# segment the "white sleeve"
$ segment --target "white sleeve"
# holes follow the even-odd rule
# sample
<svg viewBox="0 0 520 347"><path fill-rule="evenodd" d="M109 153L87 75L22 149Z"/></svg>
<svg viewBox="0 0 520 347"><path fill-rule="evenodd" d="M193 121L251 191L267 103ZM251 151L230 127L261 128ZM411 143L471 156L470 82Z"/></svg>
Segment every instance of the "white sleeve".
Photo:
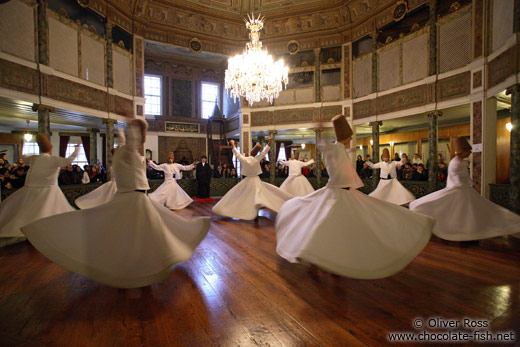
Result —
<svg viewBox="0 0 520 347"><path fill-rule="evenodd" d="M314 159L309 160L308 162L304 162L305 166L310 166L308 165L314 164Z"/></svg>
<svg viewBox="0 0 520 347"><path fill-rule="evenodd" d="M147 162L148 165L155 170L160 171L164 171L163 167L161 166L163 165L158 165L153 162L154 161L151 161Z"/></svg>
<svg viewBox="0 0 520 347"><path fill-rule="evenodd" d="M259 156L258 156L255 158L259 161L261 161L269 151L270 150L270 146L268 145L266 145L262 151Z"/></svg>
<svg viewBox="0 0 520 347"><path fill-rule="evenodd" d="M59 167L64 167L72 164L72 163L75 159L79 153L79 147L76 147L72 155L67 158L58 157L54 157L58 159L56 159L56 165Z"/></svg>
<svg viewBox="0 0 520 347"><path fill-rule="evenodd" d="M180 169L184 171L190 171L194 169L195 168L195 164L185 165L181 165L179 164Z"/></svg>
<svg viewBox="0 0 520 347"><path fill-rule="evenodd" d="M235 155L238 158L236 159L243 160L246 158L235 148L237 147L233 147L233 151Z"/></svg>

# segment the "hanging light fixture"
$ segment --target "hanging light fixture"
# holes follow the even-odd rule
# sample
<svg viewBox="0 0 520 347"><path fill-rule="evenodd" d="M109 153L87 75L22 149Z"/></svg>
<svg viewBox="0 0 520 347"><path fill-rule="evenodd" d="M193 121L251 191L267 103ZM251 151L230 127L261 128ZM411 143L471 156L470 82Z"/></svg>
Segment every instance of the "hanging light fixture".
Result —
<svg viewBox="0 0 520 347"><path fill-rule="evenodd" d="M246 27L250 32L249 36L250 40L243 54L234 56L228 60L228 68L225 72L225 88L236 103L237 98L244 96L250 105L263 99L267 99L270 102L277 98L284 85L288 84L288 69L284 64L283 60L279 60L275 62L272 56L268 54L267 50L263 50L261 41L259 40L260 34L260 30L263 28L264 18L259 15L256 19L253 15L248 17L249 21L246 21Z"/></svg>
<svg viewBox="0 0 520 347"><path fill-rule="evenodd" d="M30 120L26 120L27 126L27 130L25 134L24 135L24 140L27 142L31 141L33 137L33 136L29 131L29 126Z"/></svg>

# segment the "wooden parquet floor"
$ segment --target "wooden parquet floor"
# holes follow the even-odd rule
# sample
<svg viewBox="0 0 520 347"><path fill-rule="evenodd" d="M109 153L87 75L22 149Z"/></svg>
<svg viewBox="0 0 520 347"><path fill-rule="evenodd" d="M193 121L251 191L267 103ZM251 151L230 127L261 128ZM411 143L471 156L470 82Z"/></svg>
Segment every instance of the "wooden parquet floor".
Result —
<svg viewBox="0 0 520 347"><path fill-rule="evenodd" d="M433 238L423 252L404 270L389 278L378 280L358 280L338 277L305 264L292 264L277 255L274 222L276 214L262 209L258 222L218 218L211 213L212 203L195 202L186 209L178 212L183 215L204 215L213 217L209 234L188 261L177 265L173 273L161 283L138 289L114 289L70 272L46 259L27 242L0 248L0 345L15 346L59 345L64 346L380 346L389 344L388 333L406 331L418 333L413 324L419 317L430 332L445 332L449 329L434 326L441 323L433 318L462 322L465 317L489 322L489 332L514 332L516 340L508 345L520 343L520 239L505 237L471 243L455 243ZM479 346L498 344L489 341Z"/></svg>

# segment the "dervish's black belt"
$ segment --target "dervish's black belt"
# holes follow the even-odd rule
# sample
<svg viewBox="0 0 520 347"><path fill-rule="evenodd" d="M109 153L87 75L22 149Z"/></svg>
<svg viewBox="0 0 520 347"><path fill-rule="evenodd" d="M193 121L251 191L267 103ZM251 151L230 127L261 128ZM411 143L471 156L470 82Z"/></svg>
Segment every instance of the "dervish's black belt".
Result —
<svg viewBox="0 0 520 347"><path fill-rule="evenodd" d="M133 190L136 192L145 193L148 191L146 190Z"/></svg>

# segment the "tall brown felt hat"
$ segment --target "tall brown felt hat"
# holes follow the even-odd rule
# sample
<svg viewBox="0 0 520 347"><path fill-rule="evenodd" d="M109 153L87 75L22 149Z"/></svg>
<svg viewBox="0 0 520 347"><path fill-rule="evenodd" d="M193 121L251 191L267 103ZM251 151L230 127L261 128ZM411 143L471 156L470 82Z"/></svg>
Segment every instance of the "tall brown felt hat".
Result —
<svg viewBox="0 0 520 347"><path fill-rule="evenodd" d="M386 157L385 156L389 158L390 158L390 154L388 149L386 148L383 149L382 157Z"/></svg>
<svg viewBox="0 0 520 347"><path fill-rule="evenodd" d="M456 154L460 154L467 151L469 151L473 148L471 146L466 139L467 138L461 137L457 137L454 141L454 150Z"/></svg>
<svg viewBox="0 0 520 347"><path fill-rule="evenodd" d="M332 122L334 127L336 138L338 142L345 142L349 141L353 134L353 132L350 126L347 121L346 117L342 115L336 115L333 119L332 117Z"/></svg>
<svg viewBox="0 0 520 347"><path fill-rule="evenodd" d="M39 145L40 153L46 153L51 151L52 149L52 145L46 135L42 134L43 133L38 133L36 136L36 141L38 144Z"/></svg>
<svg viewBox="0 0 520 347"><path fill-rule="evenodd" d="M250 153L250 156L254 157L261 151L262 147L260 144L256 144L253 148Z"/></svg>
<svg viewBox="0 0 520 347"><path fill-rule="evenodd" d="M174 153L173 152L169 152L168 157L168 159L174 159Z"/></svg>

